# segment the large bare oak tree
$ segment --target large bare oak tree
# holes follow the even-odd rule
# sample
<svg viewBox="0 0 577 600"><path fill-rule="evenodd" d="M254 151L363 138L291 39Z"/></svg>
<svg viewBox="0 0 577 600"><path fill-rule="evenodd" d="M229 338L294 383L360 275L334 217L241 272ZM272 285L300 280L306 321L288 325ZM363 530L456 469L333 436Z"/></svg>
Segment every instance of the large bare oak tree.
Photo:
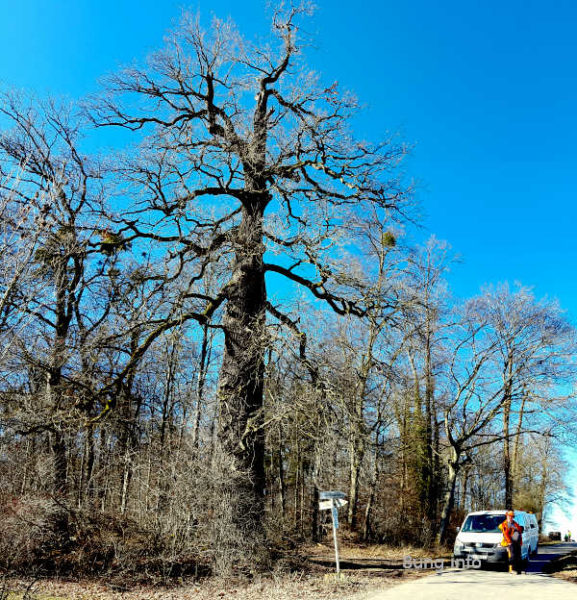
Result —
<svg viewBox="0 0 577 600"><path fill-rule="evenodd" d="M107 97L101 98L92 116L99 126L116 126L139 132L139 152L129 155L119 168L130 194L138 199L133 214L119 218L118 232L124 241L155 240L165 263L173 266L165 281L180 290L172 316L157 331L189 319L224 331L224 349L219 379L219 442L233 472L242 473L231 492L232 522L241 537L254 535L261 527L265 489L264 467L263 398L267 311L276 319L292 324L267 296L267 275L274 274L304 288L339 314L363 315L368 309L362 291L355 291L355 278L347 273L345 257L352 242L339 235L350 216L370 208L385 215L398 214L407 193L395 169L407 149L389 140L377 145L356 141L348 128L358 102L335 85L323 86L304 65L298 23L306 10L294 8L274 15L271 39L256 45L242 38L231 23L214 20L208 32L202 29L196 16L187 16L164 50L152 56L146 69L128 68L110 80ZM209 291L201 283L209 272L214 282Z"/></svg>

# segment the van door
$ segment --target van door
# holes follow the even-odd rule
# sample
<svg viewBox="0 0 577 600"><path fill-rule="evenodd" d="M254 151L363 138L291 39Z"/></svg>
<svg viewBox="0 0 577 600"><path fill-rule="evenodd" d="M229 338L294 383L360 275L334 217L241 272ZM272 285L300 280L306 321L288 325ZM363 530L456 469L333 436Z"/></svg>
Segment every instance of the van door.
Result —
<svg viewBox="0 0 577 600"><path fill-rule="evenodd" d="M538 525L536 517L534 514L528 514L529 523L531 531L531 553L536 554L538 547L539 536Z"/></svg>
<svg viewBox="0 0 577 600"><path fill-rule="evenodd" d="M528 560L531 550L531 530L528 515L524 513L516 513L514 518L517 523L523 527L523 531L522 538L523 542L522 547L522 556L523 560Z"/></svg>

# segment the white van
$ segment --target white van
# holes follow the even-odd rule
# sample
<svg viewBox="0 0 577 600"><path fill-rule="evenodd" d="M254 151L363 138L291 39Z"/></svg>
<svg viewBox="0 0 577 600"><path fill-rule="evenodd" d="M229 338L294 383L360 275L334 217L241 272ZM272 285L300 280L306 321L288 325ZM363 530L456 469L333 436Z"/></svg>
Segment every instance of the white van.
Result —
<svg viewBox="0 0 577 600"><path fill-rule="evenodd" d="M455 559L465 559L469 556L471 560L478 559L485 563L508 563L507 547L500 546L503 536L499 526L506 518L506 510L471 512L466 516L456 538L453 553ZM522 559L528 561L530 554L537 553L538 539L538 529L535 515L521 511L515 511L515 521L523 527Z"/></svg>
<svg viewBox="0 0 577 600"><path fill-rule="evenodd" d="M533 555L537 554L539 540L539 536L538 523L536 515L532 513L525 513L526 517L526 524L524 534L529 536L530 550L530 554Z"/></svg>

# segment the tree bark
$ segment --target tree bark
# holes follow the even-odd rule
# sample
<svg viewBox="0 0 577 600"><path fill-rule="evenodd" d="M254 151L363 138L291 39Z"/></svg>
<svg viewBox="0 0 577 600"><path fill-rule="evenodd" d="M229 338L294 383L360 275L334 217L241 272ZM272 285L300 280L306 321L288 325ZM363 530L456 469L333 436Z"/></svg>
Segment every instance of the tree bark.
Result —
<svg viewBox="0 0 577 600"><path fill-rule="evenodd" d="M209 337L208 328L205 324L203 328L203 335L202 339L200 360L198 369L196 402L194 412L193 423L193 434L192 443L194 447L198 447L199 443L200 426L202 415L202 409L204 402L204 391L208 366L209 350Z"/></svg>
<svg viewBox="0 0 577 600"><path fill-rule="evenodd" d="M362 537L363 541L367 542L371 536L372 530L371 523L373 507L375 502L377 487L379 476L379 456L378 452L379 444L378 433L376 436L375 451L373 461L373 467L371 475L368 498L365 510Z"/></svg>
<svg viewBox="0 0 577 600"><path fill-rule="evenodd" d="M504 474L505 500L504 504L506 509L511 509L513 505L513 498L512 479L510 445L509 435L510 417L510 398L503 404L503 431L504 435L503 444L503 472Z"/></svg>
<svg viewBox="0 0 577 600"><path fill-rule="evenodd" d="M511 467L512 473L511 475L513 490L518 486L519 480L518 461L520 446L522 435L525 404L527 400L527 393L524 391L519 411L517 426L515 436Z"/></svg>
<svg viewBox="0 0 577 600"><path fill-rule="evenodd" d="M505 497L505 508L510 509L513 507L513 489L511 460L511 447L509 435L510 427L510 419L512 404L512 371L513 369L512 358L510 354L505 365L504 380L503 422L503 464Z"/></svg>
<svg viewBox="0 0 577 600"><path fill-rule="evenodd" d="M220 404L219 445L232 476L223 478L227 493L231 500L228 515L231 536L237 539L237 544L258 538L262 533L262 518L264 511L265 472L264 465L263 397L266 291L263 264L263 205L253 201L244 205L236 240L237 246L232 278L227 286L227 302L223 318L224 338L224 350L218 389Z"/></svg>
<svg viewBox="0 0 577 600"><path fill-rule="evenodd" d="M432 350L431 346L432 330L430 321L429 310L427 310L427 319L425 351L425 415L426 459L426 472L425 476L426 484L426 516L431 526L436 522L438 509L438 473L436 456L434 452L435 448L434 431L437 418L436 411L434 391L434 377L432 363Z"/></svg>
<svg viewBox="0 0 577 600"><path fill-rule="evenodd" d="M444 501L439 528L436 541L440 545L445 542L448 527L454 504L456 482L459 472L459 453L452 447L450 457L447 462L448 473L447 478L447 489L444 496Z"/></svg>
<svg viewBox="0 0 577 600"><path fill-rule="evenodd" d="M66 498L68 489L67 468L67 454L65 438L61 431L55 429L50 433L51 448L53 455L54 466L53 477L53 487L54 495L61 500Z"/></svg>
<svg viewBox="0 0 577 600"><path fill-rule="evenodd" d="M355 530L357 523L357 514L361 466L366 452L365 407L365 400L367 388L367 383L373 362L373 351L378 335L378 329L372 322L369 334L367 348L362 361L359 385L355 387L353 395L353 403L350 421L350 458L349 481L349 502L347 514L347 521L350 528Z"/></svg>
<svg viewBox="0 0 577 600"><path fill-rule="evenodd" d="M347 521L350 528L353 529L356 527L357 515L357 507L359 490L360 468L364 452L363 443L357 438L351 440L350 449L349 489L349 505L347 515ZM354 432L352 436L358 436L358 432Z"/></svg>

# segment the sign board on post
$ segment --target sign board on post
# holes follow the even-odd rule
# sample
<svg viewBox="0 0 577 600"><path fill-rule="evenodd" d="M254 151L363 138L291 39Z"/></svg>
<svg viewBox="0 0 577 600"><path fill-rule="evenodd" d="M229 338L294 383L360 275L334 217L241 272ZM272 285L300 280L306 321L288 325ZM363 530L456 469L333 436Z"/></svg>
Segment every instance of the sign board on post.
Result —
<svg viewBox="0 0 577 600"><path fill-rule="evenodd" d="M346 498L346 494L342 492L338 491L322 491L320 492L319 493L319 499L321 500L336 499L340 499L342 500Z"/></svg>
<svg viewBox="0 0 577 600"><path fill-rule="evenodd" d="M348 502L343 499L347 496L342 492L336 491L326 491L318 493L320 499L319 506L320 510L331 510L332 516L333 536L335 552L336 572L340 577L340 566L337 536L337 530L339 526L338 515L338 508L343 506Z"/></svg>
<svg viewBox="0 0 577 600"><path fill-rule="evenodd" d="M347 500L337 499L333 500L329 499L327 500L321 500L319 503L319 510L331 510L333 506L333 502L339 509L347 504Z"/></svg>

